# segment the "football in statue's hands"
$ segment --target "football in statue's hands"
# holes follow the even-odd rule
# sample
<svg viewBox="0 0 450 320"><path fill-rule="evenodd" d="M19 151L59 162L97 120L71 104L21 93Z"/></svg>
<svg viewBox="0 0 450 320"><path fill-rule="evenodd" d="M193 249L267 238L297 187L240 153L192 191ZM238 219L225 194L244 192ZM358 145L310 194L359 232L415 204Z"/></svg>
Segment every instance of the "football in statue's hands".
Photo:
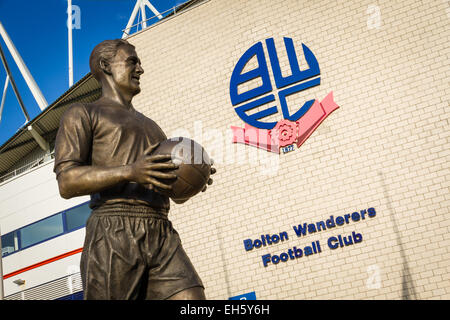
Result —
<svg viewBox="0 0 450 320"><path fill-rule="evenodd" d="M177 180L169 179L157 179L161 182L172 186L172 190L164 190L156 187L157 192L164 194L175 200L186 200L192 197L201 191L207 183L210 176L211 166L211 161L208 155L202 146L193 140L182 137L178 137L162 141L156 149L152 153L152 155L171 155L171 161L179 166L176 170L170 171L177 176Z"/></svg>

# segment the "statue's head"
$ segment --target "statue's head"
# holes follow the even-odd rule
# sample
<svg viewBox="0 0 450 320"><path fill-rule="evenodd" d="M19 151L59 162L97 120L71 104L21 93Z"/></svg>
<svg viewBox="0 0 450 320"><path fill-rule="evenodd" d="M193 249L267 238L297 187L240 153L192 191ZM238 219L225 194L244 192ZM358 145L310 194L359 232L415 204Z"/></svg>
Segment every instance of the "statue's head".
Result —
<svg viewBox="0 0 450 320"><path fill-rule="evenodd" d="M98 44L93 50L90 57L90 68L93 75L102 86L106 83L114 86L121 91L124 91L133 95L140 93L140 76L144 71L141 66L141 62L136 53L134 46L122 39L117 39L115 40L106 40Z"/></svg>

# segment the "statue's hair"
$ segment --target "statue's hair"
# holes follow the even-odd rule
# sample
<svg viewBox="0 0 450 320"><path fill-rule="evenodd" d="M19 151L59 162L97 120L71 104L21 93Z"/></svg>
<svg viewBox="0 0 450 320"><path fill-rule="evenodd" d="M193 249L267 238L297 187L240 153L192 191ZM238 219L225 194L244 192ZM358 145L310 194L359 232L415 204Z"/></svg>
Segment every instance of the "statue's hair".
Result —
<svg viewBox="0 0 450 320"><path fill-rule="evenodd" d="M90 56L89 64L90 66L91 72L98 81L100 82L101 77L103 76L103 72L100 66L100 62L102 59L107 61L111 61L114 57L121 46L130 46L134 48L134 46L127 41L122 39L117 39L113 40L105 40L95 46Z"/></svg>

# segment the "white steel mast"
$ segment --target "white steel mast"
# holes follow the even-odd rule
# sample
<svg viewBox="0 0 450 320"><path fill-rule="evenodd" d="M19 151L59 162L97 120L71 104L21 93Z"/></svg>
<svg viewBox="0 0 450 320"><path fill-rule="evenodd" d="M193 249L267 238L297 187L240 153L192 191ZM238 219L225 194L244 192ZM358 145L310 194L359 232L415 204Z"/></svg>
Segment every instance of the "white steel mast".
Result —
<svg viewBox="0 0 450 320"><path fill-rule="evenodd" d="M47 101L46 101L22 59L0 21L0 34L3 38L8 48L34 97L42 111L47 107ZM3 64L7 74L7 76L1 103L1 110L3 106L8 83L10 82L17 99L26 119L26 123L30 121L30 117L22 100L15 82L0 43L0 59ZM27 129L38 144L44 151L49 151L50 149L48 142L30 125L28 125Z"/></svg>
<svg viewBox="0 0 450 320"><path fill-rule="evenodd" d="M9 74L6 75L6 77L3 92L0 104L0 123L1 121L2 115L5 101L7 88L8 88L9 80Z"/></svg>
<svg viewBox="0 0 450 320"><path fill-rule="evenodd" d="M4 41L9 51L20 71L32 94L41 110L44 110L48 106L47 102L32 76L21 57L8 35L1 22L0 23L0 34Z"/></svg>
<svg viewBox="0 0 450 320"><path fill-rule="evenodd" d="M68 31L68 45L69 65L69 86L70 88L73 84L73 58L72 37L72 28L73 30L72 21L72 0L68 0L68 5L67 9L68 19L67 23Z"/></svg>
<svg viewBox="0 0 450 320"><path fill-rule="evenodd" d="M146 5L158 18L158 19L162 19L163 17L157 9L147 0L137 0L132 12L130 18L124 31L122 37L122 39L127 37L129 34L134 21L139 10L141 12L142 20L141 25L142 29L147 27L145 9ZM138 23L139 25L139 20Z"/></svg>

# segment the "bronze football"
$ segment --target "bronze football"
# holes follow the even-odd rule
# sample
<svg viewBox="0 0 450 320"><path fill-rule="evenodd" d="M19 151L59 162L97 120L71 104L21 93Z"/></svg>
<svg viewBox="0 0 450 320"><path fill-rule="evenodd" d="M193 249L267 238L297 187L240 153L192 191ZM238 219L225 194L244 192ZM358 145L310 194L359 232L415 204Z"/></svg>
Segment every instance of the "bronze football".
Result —
<svg viewBox="0 0 450 320"><path fill-rule="evenodd" d="M161 182L172 186L172 190L165 190L157 188L158 192L166 195L175 200L186 200L192 197L201 191L207 183L210 176L211 166L211 161L207 153L201 145L191 139L182 137L178 137L165 140L157 147L151 155L171 155L171 161L180 166L177 169L172 171L177 177L176 181L167 179L157 179Z"/></svg>

